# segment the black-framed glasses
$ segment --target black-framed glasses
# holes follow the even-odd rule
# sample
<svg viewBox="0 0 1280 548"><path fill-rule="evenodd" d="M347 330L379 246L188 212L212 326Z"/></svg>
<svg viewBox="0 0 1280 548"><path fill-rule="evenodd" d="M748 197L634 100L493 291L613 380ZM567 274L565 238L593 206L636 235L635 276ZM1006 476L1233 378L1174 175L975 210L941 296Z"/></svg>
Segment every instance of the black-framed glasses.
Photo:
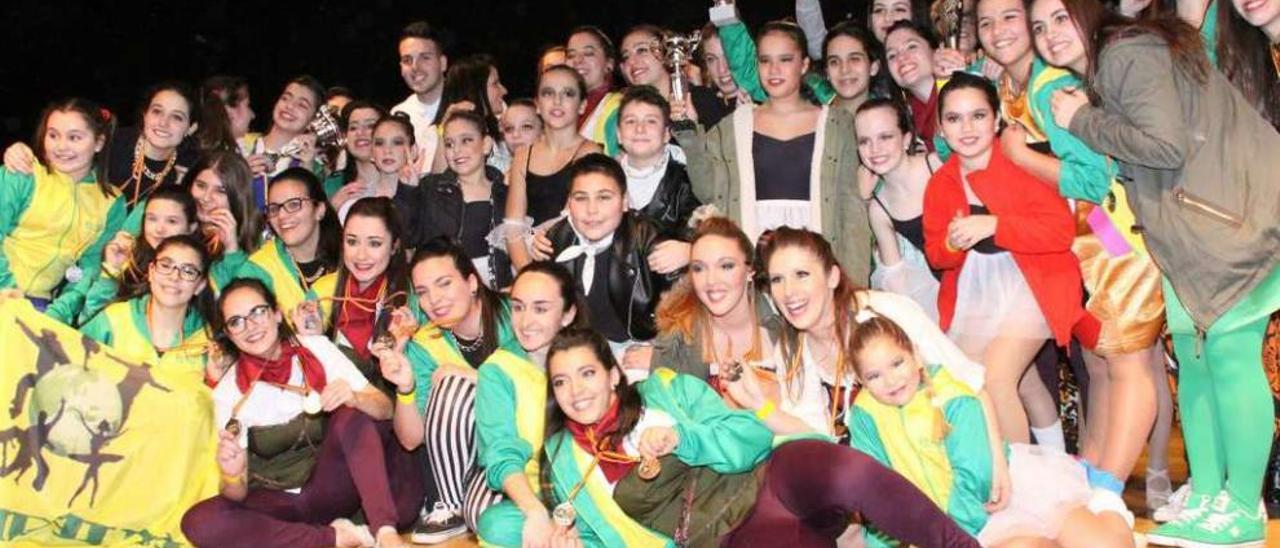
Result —
<svg viewBox="0 0 1280 548"><path fill-rule="evenodd" d="M231 334L237 334L243 332L247 327L250 320L256 325L262 325L268 315L273 310L268 304L261 304L252 308L247 315L243 315L231 316L225 320L226 331Z"/></svg>
<svg viewBox="0 0 1280 548"><path fill-rule="evenodd" d="M266 214L268 218L278 216L282 211L286 213L295 213L302 209L303 204L312 201L306 197L297 197L285 201L281 203L268 203L266 206Z"/></svg>
<svg viewBox="0 0 1280 548"><path fill-rule="evenodd" d="M177 272L178 278L184 281L193 282L199 279L203 273L198 267L187 263L179 263L167 258L157 259L153 264L156 272L162 275L169 276Z"/></svg>

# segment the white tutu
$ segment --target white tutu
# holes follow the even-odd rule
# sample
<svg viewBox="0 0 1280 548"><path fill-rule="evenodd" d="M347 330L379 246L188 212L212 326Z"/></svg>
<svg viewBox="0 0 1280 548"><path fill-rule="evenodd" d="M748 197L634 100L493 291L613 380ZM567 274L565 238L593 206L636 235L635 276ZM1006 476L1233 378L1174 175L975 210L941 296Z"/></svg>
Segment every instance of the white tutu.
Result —
<svg viewBox="0 0 1280 548"><path fill-rule="evenodd" d="M1010 253L986 254L970 251L967 255L957 282L956 301L953 317L948 334L972 359L981 360L987 346L995 336L1030 339L1049 339L1052 333L1035 297Z"/></svg>
<svg viewBox="0 0 1280 548"><path fill-rule="evenodd" d="M1064 520L1072 510L1089 504L1095 490L1089 485L1085 468L1072 457L1054 448L1024 444L1010 444L1009 449L1009 471L1011 482L1010 502L1006 508L991 515L987 523L977 536L981 545L990 546L1018 536L1034 536L1053 539L1058 537Z"/></svg>
<svg viewBox="0 0 1280 548"><path fill-rule="evenodd" d="M870 276L871 288L906 296L917 302L935 324L938 320L937 301L939 289L939 282L933 275L923 253L900 234L895 233L897 243L902 259L899 263L891 266L885 266L876 253L876 267Z"/></svg>
<svg viewBox="0 0 1280 548"><path fill-rule="evenodd" d="M758 200L756 206L757 228L760 232L751 236L753 240L757 239L760 233L785 226L799 229L809 228L812 220L812 203L808 200L791 200L776 199L772 200Z"/></svg>

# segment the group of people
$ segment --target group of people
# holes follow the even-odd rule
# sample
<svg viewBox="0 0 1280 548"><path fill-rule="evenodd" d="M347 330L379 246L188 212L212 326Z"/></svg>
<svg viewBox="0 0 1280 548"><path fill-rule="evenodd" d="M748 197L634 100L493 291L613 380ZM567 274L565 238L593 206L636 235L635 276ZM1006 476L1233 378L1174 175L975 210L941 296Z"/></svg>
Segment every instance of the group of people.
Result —
<svg viewBox="0 0 1280 548"><path fill-rule="evenodd" d="M500 546L999 545L1129 546L1137 539L1121 491L1145 448L1147 503L1163 523L1145 537L1153 544L1190 547L1262 545L1267 531L1262 482L1273 440L1272 396L1261 362L1268 323L1280 301L1280 0L1124 0L1109 6L1094 0L872 0L864 18L826 26L818 0L796 0L796 18L747 29L731 5L715 7L688 66L668 67L663 28L640 24L614 39L594 26L577 27L540 57L533 98L508 100L496 60L482 54L453 59L436 28L419 21L404 28L396 49L409 97L390 110L346 88L325 88L309 75L291 78L272 106L266 132L253 133L250 88L240 77L212 76L196 90L172 81L152 87L132 124L85 98L58 100L45 110L32 142L6 148L0 185L0 299L21 300L133 359L203 375L213 401L220 493L186 511L181 530L197 546L386 546L442 542L472 530L483 544ZM1069 455L1052 381L1078 357L1088 378L1077 455ZM1174 495L1166 466L1172 415L1166 358L1177 363L1177 401L1192 479ZM343 141L320 140L313 123L322 109L336 119Z"/></svg>

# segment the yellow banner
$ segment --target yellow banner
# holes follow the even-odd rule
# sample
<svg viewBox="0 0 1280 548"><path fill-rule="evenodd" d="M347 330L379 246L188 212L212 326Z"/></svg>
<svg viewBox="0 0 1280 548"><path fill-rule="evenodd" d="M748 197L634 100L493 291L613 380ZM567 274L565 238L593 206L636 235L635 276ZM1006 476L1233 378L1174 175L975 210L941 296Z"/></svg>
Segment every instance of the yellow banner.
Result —
<svg viewBox="0 0 1280 548"><path fill-rule="evenodd" d="M141 363L35 311L24 299L0 302L0 544L7 546L94 545L171 546L188 544L179 527L185 510L217 492L216 439L209 388L204 385L201 371L163 359L158 363Z"/></svg>

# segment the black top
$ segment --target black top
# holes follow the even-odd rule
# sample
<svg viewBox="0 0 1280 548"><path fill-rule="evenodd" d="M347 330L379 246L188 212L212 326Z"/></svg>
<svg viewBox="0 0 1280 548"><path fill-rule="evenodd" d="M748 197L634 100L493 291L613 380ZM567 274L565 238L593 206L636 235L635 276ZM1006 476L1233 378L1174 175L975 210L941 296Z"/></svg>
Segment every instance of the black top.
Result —
<svg viewBox="0 0 1280 548"><path fill-rule="evenodd" d="M310 262L301 262L296 264L300 274L305 281L304 285L309 285L325 274L325 263L318 259Z"/></svg>
<svg viewBox="0 0 1280 548"><path fill-rule="evenodd" d="M486 238L492 226L493 206L492 201L474 201L465 203L460 238L460 242L468 257L474 259L486 257L490 254L489 245Z"/></svg>
<svg viewBox="0 0 1280 548"><path fill-rule="evenodd" d="M596 255L595 262L595 271L591 289L586 298L589 310L589 316L592 327L611 341L622 342L629 339L625 321L621 318L611 302L608 285L610 263L614 260L611 253L607 250Z"/></svg>
<svg viewBox="0 0 1280 548"><path fill-rule="evenodd" d="M474 368L479 368L492 353L492 349L487 349L484 344L477 344L477 340L469 340L458 337L455 332L454 336L458 344L459 351L467 362Z"/></svg>
<svg viewBox="0 0 1280 548"><path fill-rule="evenodd" d="M895 231L904 237L914 246L922 252L924 252L923 216L922 215L906 220L901 220L894 218L889 209L879 197L878 192L872 196L873 198L885 212L891 221Z"/></svg>
<svg viewBox="0 0 1280 548"><path fill-rule="evenodd" d="M815 144L816 133L811 133L783 141L756 132L753 139L752 148L756 181L756 200L808 200L812 165L811 160Z"/></svg>
<svg viewBox="0 0 1280 548"><path fill-rule="evenodd" d="M140 130L136 128L124 128L115 133L109 153L108 180L120 188L121 195L125 197L127 206L131 210L135 203L143 200L160 184L178 184L181 177L180 171L185 172L186 168L194 164L197 154L186 140L178 147L174 168L169 171L160 183L143 173L141 182L134 181L132 175L135 148L140 137ZM147 170L156 175L163 171L167 161L150 159L143 157Z"/></svg>
<svg viewBox="0 0 1280 548"><path fill-rule="evenodd" d="M689 91L692 102L698 115L699 125L708 130L713 127L736 108L736 98L731 98L727 101L721 98L714 88L703 86L690 86Z"/></svg>
<svg viewBox="0 0 1280 548"><path fill-rule="evenodd" d="M997 245L994 241L994 236L990 236L980 241L971 247L972 251L985 254L995 254L1007 251ZM985 206L976 204L969 204L970 208L970 215L991 215Z"/></svg>
<svg viewBox="0 0 1280 548"><path fill-rule="evenodd" d="M525 170L526 181L527 215L533 219L534 227L548 220L559 216L566 204L570 186L569 167L573 162L572 160L556 172L546 175L540 175L533 172L529 169L533 153L531 148L527 158ZM576 158L577 149L573 154Z"/></svg>

